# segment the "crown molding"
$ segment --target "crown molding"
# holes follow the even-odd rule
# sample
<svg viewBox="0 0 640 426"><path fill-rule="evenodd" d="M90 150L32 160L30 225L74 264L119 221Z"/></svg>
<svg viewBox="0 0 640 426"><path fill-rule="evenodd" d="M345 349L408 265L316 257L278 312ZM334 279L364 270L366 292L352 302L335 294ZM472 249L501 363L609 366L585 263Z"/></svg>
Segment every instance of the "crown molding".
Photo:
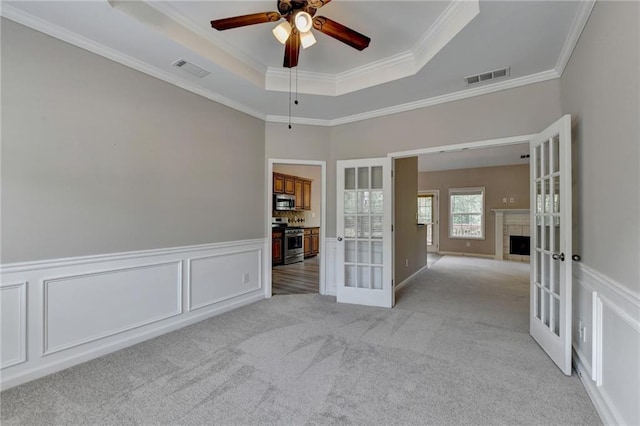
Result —
<svg viewBox="0 0 640 426"><path fill-rule="evenodd" d="M203 88L187 80L153 66L86 38L80 35L34 16L12 6L3 3L0 9L0 16L75 46L151 76L241 112L262 120L266 120L266 115L258 111L212 91Z"/></svg>
<svg viewBox="0 0 640 426"><path fill-rule="evenodd" d="M417 43L412 50L413 55L417 65L416 73L420 70L447 44L480 13L479 4L479 0L468 0L466 1L452 1L438 18Z"/></svg>
<svg viewBox="0 0 640 426"><path fill-rule="evenodd" d="M578 12L573 22L555 66L555 69L559 76L562 75L579 40L581 34L588 20L596 2L595 0L585 0L580 3Z"/></svg>
<svg viewBox="0 0 640 426"><path fill-rule="evenodd" d="M276 123L304 125L319 126L325 127L329 127L333 126L332 120L315 119L309 118L297 117L293 117L292 116L290 120L289 117L285 116L267 115L265 121L267 122Z"/></svg>
<svg viewBox="0 0 640 426"><path fill-rule="evenodd" d="M559 74L554 69L549 70L480 87L461 91L394 106L352 115L330 120L319 120L323 124L315 123L310 123L315 119L310 119L300 118L292 119L292 123L320 125L327 126L336 126L369 119L413 110L483 95L559 78ZM272 122L288 123L289 117L268 115L265 121Z"/></svg>

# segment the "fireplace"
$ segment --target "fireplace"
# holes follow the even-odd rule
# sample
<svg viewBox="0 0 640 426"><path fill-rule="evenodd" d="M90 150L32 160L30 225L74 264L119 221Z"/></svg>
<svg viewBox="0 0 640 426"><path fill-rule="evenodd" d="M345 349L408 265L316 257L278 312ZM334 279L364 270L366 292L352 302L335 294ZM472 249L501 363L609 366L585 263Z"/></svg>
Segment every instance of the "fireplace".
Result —
<svg viewBox="0 0 640 426"><path fill-rule="evenodd" d="M509 254L516 255L523 255L530 256L530 236L523 236L509 235Z"/></svg>
<svg viewBox="0 0 640 426"><path fill-rule="evenodd" d="M530 211L527 209L491 209L495 214L495 258L499 260L505 260L530 263ZM511 237L519 237L518 239L526 236L526 242L521 241L516 241L515 246Z"/></svg>

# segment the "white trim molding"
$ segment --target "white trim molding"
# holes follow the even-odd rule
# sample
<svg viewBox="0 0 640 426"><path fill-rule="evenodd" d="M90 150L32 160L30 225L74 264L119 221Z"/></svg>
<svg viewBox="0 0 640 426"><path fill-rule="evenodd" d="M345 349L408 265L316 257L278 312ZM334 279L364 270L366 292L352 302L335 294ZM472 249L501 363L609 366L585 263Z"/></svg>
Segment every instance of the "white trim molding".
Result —
<svg viewBox="0 0 640 426"><path fill-rule="evenodd" d="M595 0L582 0L579 4L579 9L577 13L559 56L554 69L560 77L563 73L578 42L580 36L588 20L596 2Z"/></svg>
<svg viewBox="0 0 640 426"><path fill-rule="evenodd" d="M582 381L600 416L605 424L640 424L640 405L638 405L638 389L640 389L640 364L638 360L640 356L640 296L635 292L584 264L576 263L573 270L574 290L573 324L580 324L584 327L591 327L591 331L583 329L573 335L573 352L574 364Z"/></svg>
<svg viewBox="0 0 640 426"><path fill-rule="evenodd" d="M0 346L2 350L0 388L6 389L72 366L265 298L263 259L266 238L141 251L18 263L2 265L0 295L2 306L2 332ZM198 298L192 306L194 291Z"/></svg>
<svg viewBox="0 0 640 426"><path fill-rule="evenodd" d="M326 272L332 260L326 254L327 247L326 228L327 206L327 168L326 161L273 158L268 158L267 163L265 181L265 190L267 195L265 206L265 232L267 236L265 246L265 270L264 274L265 280L264 290L266 299L272 297L272 247L271 243L272 233L272 225L271 220L273 212L273 169L275 164L310 166L317 166L321 168L321 181L320 232L319 249L320 253L319 290L319 294L323 295L327 295L327 274Z"/></svg>
<svg viewBox="0 0 640 426"><path fill-rule="evenodd" d="M2 339L0 346L0 350L2 354L0 357L0 370L18 365L26 362L27 340L27 281L7 283L3 279L0 285L0 317L1 329L0 336ZM13 297L18 299L13 301L8 297L10 292L15 293ZM4 358L11 355L12 351L14 357Z"/></svg>

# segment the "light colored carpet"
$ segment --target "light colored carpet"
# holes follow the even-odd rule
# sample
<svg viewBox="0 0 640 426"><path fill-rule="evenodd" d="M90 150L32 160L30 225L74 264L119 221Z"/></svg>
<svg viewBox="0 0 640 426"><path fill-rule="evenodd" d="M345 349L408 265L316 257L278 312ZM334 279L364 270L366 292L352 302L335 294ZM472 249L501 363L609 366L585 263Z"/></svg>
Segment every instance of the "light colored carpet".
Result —
<svg viewBox="0 0 640 426"><path fill-rule="evenodd" d="M601 423L577 376L565 377L528 335L528 264L445 256L398 293L396 309L386 309L337 304L334 298L315 295L295 295L274 297L1 393L3 424L98 424L257 425L354 424L371 425L412 424L474 425L503 424L597 424Z"/></svg>

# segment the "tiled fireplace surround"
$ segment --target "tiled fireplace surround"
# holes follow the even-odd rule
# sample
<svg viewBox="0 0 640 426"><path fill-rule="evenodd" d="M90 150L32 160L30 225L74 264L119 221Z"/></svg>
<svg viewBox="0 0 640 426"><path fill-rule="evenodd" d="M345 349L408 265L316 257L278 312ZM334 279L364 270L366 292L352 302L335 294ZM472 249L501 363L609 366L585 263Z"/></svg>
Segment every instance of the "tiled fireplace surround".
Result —
<svg viewBox="0 0 640 426"><path fill-rule="evenodd" d="M530 236L530 211L527 209L493 209L495 216L495 258L498 260L506 260L524 262L529 263L530 256L526 255L515 255L509 254L509 236Z"/></svg>

